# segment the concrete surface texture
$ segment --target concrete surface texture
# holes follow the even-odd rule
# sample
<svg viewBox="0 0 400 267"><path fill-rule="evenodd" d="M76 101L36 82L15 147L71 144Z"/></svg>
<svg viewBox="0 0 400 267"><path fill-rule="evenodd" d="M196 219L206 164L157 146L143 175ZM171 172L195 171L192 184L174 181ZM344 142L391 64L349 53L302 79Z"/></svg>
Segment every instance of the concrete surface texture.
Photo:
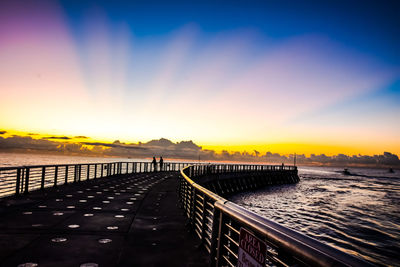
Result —
<svg viewBox="0 0 400 267"><path fill-rule="evenodd" d="M200 245L199 241L186 225L186 220L179 206L177 194L178 172L160 172L135 174L87 181L34 192L18 197L11 197L0 200L0 266L195 266L208 266L208 254Z"/></svg>

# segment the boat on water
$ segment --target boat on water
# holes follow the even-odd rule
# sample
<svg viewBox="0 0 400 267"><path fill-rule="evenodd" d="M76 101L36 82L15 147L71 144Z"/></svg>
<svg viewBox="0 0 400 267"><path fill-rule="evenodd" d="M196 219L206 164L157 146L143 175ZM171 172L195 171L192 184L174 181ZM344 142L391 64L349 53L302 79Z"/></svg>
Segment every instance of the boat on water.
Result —
<svg viewBox="0 0 400 267"><path fill-rule="evenodd" d="M351 174L347 168L345 168L342 173L345 175L351 175Z"/></svg>
<svg viewBox="0 0 400 267"><path fill-rule="evenodd" d="M389 173L394 173L394 172L393 168L390 168L389 171Z"/></svg>

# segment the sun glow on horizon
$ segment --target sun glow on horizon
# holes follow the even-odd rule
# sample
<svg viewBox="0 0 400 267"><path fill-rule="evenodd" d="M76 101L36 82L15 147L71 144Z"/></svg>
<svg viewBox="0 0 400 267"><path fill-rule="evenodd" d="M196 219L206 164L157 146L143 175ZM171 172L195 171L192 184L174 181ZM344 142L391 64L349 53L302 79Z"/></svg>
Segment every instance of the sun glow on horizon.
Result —
<svg viewBox="0 0 400 267"><path fill-rule="evenodd" d="M400 154L398 151L400 151L399 147L389 147L382 149L381 145L373 147L373 146L361 149L357 146L350 144L347 146L336 144L327 145L322 143L315 143L311 142L307 143L250 143L246 144L230 143L209 144L205 143L199 143L195 140L192 141L206 150L211 150L220 153L224 151L231 153L236 153L236 152L253 154L258 153L262 155L268 152L281 154L286 156L295 154L309 156L313 154L317 155L324 154L328 156L332 156L340 154L350 155L368 155L370 156L383 153L385 150L396 154ZM102 143L111 144L118 141L124 144L138 144L160 139L161 138L151 139L140 139L136 140L128 139L112 139L95 138L88 136L68 135L52 132L53 133L35 132L28 132L2 129L5 131L0 137L9 138L14 136L25 137L29 137L36 140L53 140L62 143L73 144L78 143L91 150L95 147L89 143ZM172 142L188 141L190 140L177 140L171 139Z"/></svg>
<svg viewBox="0 0 400 267"><path fill-rule="evenodd" d="M389 151L400 154L400 145L398 117L400 106L395 100L399 95L400 67L351 48L322 34L308 33L275 38L257 29L222 31L210 34L200 23L188 22L168 32L146 36L135 34L135 24L127 19L116 22L103 10L97 8L89 9L76 30L63 5L44 0L42 5L14 3L10 1L0 12L0 17L5 23L0 28L0 125L5 131L24 134L34 132L43 137L47 135L88 136L94 141L111 142L117 140L134 143L163 137L173 141L192 140L205 148L216 150L274 152L288 154L374 154Z"/></svg>

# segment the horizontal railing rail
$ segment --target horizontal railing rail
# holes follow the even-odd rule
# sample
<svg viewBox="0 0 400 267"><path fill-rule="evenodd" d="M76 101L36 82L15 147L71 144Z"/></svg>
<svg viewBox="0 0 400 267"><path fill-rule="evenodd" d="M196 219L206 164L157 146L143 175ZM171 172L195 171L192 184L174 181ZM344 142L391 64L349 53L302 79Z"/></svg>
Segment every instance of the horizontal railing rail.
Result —
<svg viewBox="0 0 400 267"><path fill-rule="evenodd" d="M179 190L180 200L186 216L195 232L210 255L210 266L237 266L239 254L239 235L242 227L266 243L267 250L265 260L265 266L365 266L370 264L364 261L276 223L258 215L227 200L195 182L207 176L229 173L243 173L243 175L250 175L264 171L266 175L276 172L297 172L297 168L293 166L274 165L192 165L182 169Z"/></svg>
<svg viewBox="0 0 400 267"><path fill-rule="evenodd" d="M155 166L150 162L112 162L108 163L90 163L70 164L48 165L37 165L9 167L0 167L0 198L13 195L25 194L35 190L42 190L49 187L55 187L60 185L100 178L108 177L116 175L147 172L152 172L160 169L159 164ZM178 171L193 163L165 162L162 167L162 171Z"/></svg>

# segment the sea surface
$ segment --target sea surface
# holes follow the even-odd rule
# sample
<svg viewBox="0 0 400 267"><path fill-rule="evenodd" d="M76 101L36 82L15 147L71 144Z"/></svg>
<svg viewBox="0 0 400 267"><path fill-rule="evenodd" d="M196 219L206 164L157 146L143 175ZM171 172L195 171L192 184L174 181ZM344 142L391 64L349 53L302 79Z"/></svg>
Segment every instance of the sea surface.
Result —
<svg viewBox="0 0 400 267"><path fill-rule="evenodd" d="M317 167L299 167L300 182L293 185L284 185L274 186L261 190L235 195L230 200L271 220L302 233L345 252L355 255L377 265L388 266L400 266L400 170L391 173L386 169L349 168L350 175L344 175L341 168Z"/></svg>
<svg viewBox="0 0 400 267"><path fill-rule="evenodd" d="M0 167L28 166L33 165L46 165L67 164L90 163L105 163L122 161L125 162L142 162L151 161L151 159L137 159L127 158L105 157L95 157L75 156L59 155L37 154L11 153L0 153Z"/></svg>
<svg viewBox="0 0 400 267"><path fill-rule="evenodd" d="M0 167L30 166L35 165L55 165L60 164L99 163L122 162L151 162L153 158L130 158L108 157L101 157L79 156L56 155L48 154L36 154L14 153L8 153L0 152ZM164 159L164 162L193 162L193 160L173 159ZM157 157L157 161L160 159Z"/></svg>

